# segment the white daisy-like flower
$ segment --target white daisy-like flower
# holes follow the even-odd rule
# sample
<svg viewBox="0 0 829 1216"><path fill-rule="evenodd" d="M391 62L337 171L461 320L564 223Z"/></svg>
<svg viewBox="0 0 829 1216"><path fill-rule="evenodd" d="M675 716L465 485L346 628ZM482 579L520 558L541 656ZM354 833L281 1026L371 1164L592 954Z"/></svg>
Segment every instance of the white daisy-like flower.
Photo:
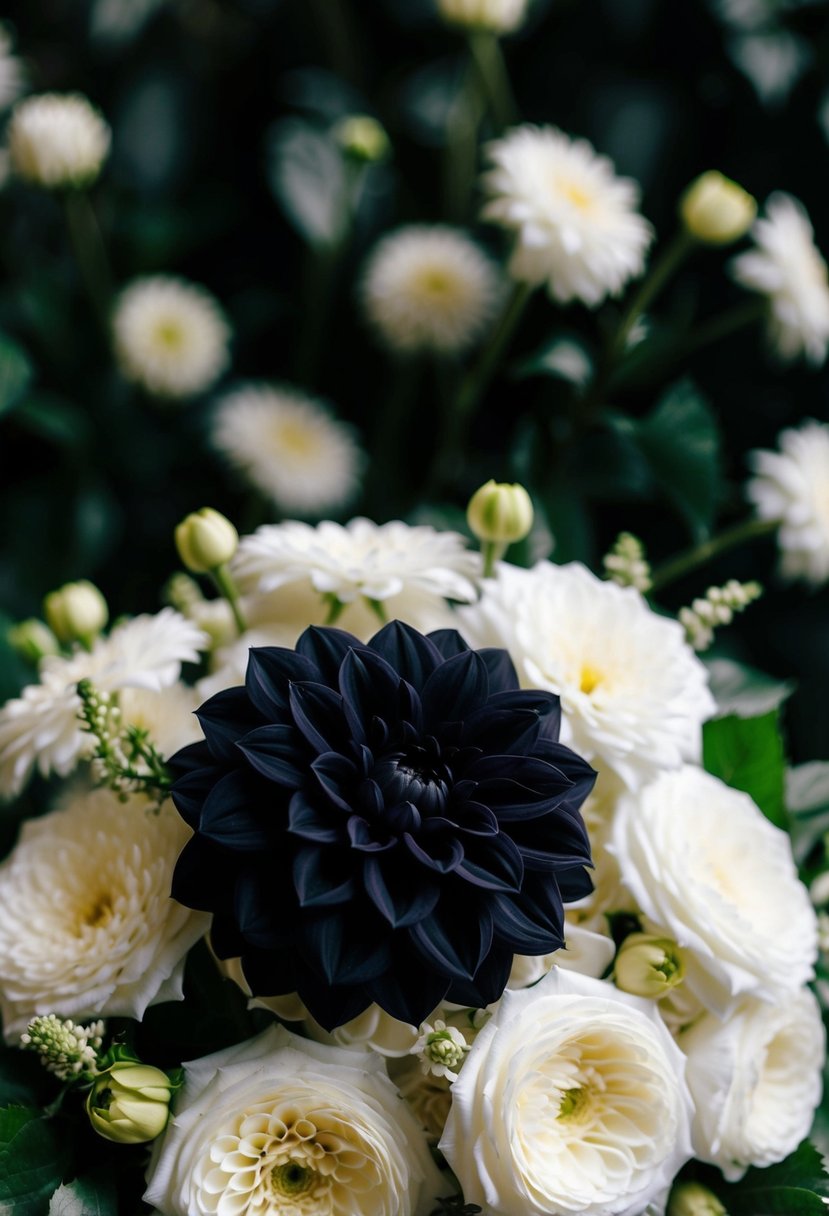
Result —
<svg viewBox="0 0 829 1216"><path fill-rule="evenodd" d="M23 91L26 81L26 73L22 63L13 53L13 43L9 31L4 25L0 24L0 111L6 110L17 98Z"/></svg>
<svg viewBox="0 0 829 1216"><path fill-rule="evenodd" d="M107 789L79 793L62 808L24 823L18 843L0 868L0 1006L6 1038L12 1042L35 1016L54 1012L75 1018L91 1015L141 1018L148 1005L180 997L185 954L206 930L210 917L179 906L169 895L174 864L190 832L169 802L156 813L145 799L136 796L124 804Z"/></svg>
<svg viewBox="0 0 829 1216"><path fill-rule="evenodd" d="M554 127L538 127L528 124L512 129L503 138L488 145L487 152L493 167L482 179L489 199L482 215L513 233L516 241L509 268L513 278L533 285L545 284L551 297L562 304L577 298L593 308L608 295L619 295L629 280L641 274L653 234L651 226L638 212L639 190L635 182L617 176L611 160L597 154L587 140L573 139Z"/></svg>
<svg viewBox="0 0 829 1216"><path fill-rule="evenodd" d="M756 221L751 231L757 248L736 257L730 267L733 277L743 286L768 297L770 340L781 359L792 360L801 356L814 365L823 364L829 348L829 273L826 262L814 244L814 233L806 210L798 200L779 191L771 196L766 205L766 216Z"/></svg>
<svg viewBox="0 0 829 1216"><path fill-rule="evenodd" d="M81 704L76 689L78 681L87 677L99 691L111 693L129 687L158 691L176 683L183 663L196 661L209 642L204 634L178 613L168 607L154 616L142 615L117 626L108 637L96 639L90 652L79 650L69 657L47 656L40 664L40 682L24 688L20 697L8 701L0 710L0 796L11 797L21 789L36 766L44 776L53 772L65 777L90 750L92 737L82 730L78 714Z"/></svg>
<svg viewBox="0 0 829 1216"><path fill-rule="evenodd" d="M183 747L203 739L203 733L194 712L202 702L202 698L194 688L178 682L159 691L144 688L126 687L120 690L118 697L122 727L134 726L146 730L151 741L162 757L168 758Z"/></svg>
<svg viewBox="0 0 829 1216"><path fill-rule="evenodd" d="M225 396L219 406L212 425L212 442L219 452L283 512L316 515L344 506L357 493L364 458L350 428L337 420L324 403L293 388L250 383Z"/></svg>
<svg viewBox="0 0 829 1216"><path fill-rule="evenodd" d="M175 399L190 397L208 390L229 364L230 328L217 300L203 287L173 276L158 275L136 280L123 290L117 300L112 322L115 353L123 375L157 397Z"/></svg>
<svg viewBox="0 0 829 1216"><path fill-rule="evenodd" d="M749 457L755 476L747 484L747 494L761 519L780 522L777 537L781 556L780 573L787 579L802 578L817 586L829 579L829 426L807 419L799 428L783 430L779 437L779 452L755 451Z"/></svg>
<svg viewBox="0 0 829 1216"><path fill-rule="evenodd" d="M822 1089L822 1073L826 1050L826 1036L817 999L806 987L778 1006L747 998L725 1022L708 1014L678 1039L688 1061L686 1076L697 1107L692 1131L695 1154L699 1159L718 1165L729 1182L739 1180L749 1166L765 1167L785 1159L809 1134Z"/></svg>
<svg viewBox="0 0 829 1216"><path fill-rule="evenodd" d="M380 1058L302 1040L274 1026L255 1039L185 1065L186 1084L175 1100L175 1113L151 1163L145 1200L167 1216L262 1216L266 1213L308 1216L428 1216L445 1184L431 1159L424 1136L389 1080Z"/></svg>
<svg viewBox="0 0 829 1216"><path fill-rule="evenodd" d="M673 1178L691 1154L690 1132L691 1102L684 1080L683 1058L651 1004L619 992L607 983L556 969L532 988L505 992L490 1021L480 1031L452 1088L452 1104L440 1147L460 1182L467 1202L476 1203L493 1216L545 1216L550 1213L579 1213L583 1216L638 1216L652 1203L663 1202Z"/></svg>
<svg viewBox="0 0 829 1216"><path fill-rule="evenodd" d="M478 29L501 34L512 32L522 24L526 18L529 0L437 0L437 7L442 18L448 23L469 29Z"/></svg>
<svg viewBox="0 0 829 1216"><path fill-rule="evenodd" d="M494 578L486 581L478 604L458 610L461 630L473 644L503 646L511 653L523 685L559 693L563 712L562 739L603 772L609 769L629 788L637 788L661 770L677 768L684 759L697 760L701 753L701 723L715 712L715 704L708 690L706 669L686 643L681 625L653 613L638 591L599 579L578 562L560 567L544 561L528 571L501 563Z"/></svg>
<svg viewBox="0 0 829 1216"><path fill-rule="evenodd" d="M742 994L770 1001L780 1001L811 979L818 950L816 914L804 885L799 881L788 834L773 826L749 796L691 765L665 774L637 794L620 799L615 815L611 847L619 864L623 880L646 919L646 930L673 939L682 948L686 970L684 984L706 1008L719 1016L727 1015Z"/></svg>
<svg viewBox="0 0 829 1216"><path fill-rule="evenodd" d="M108 154L110 143L110 128L100 113L83 95L46 93L26 98L15 106L8 128L8 138L12 167L18 176L31 183L48 189L87 186L97 177Z"/></svg>
<svg viewBox="0 0 829 1216"><path fill-rule="evenodd" d="M458 230L445 226L414 225L397 230L381 240L370 256L361 285L362 304L367 317L379 338L392 350L408 354L425 350L449 355L464 351L483 336L497 309L502 290L499 269L474 241Z"/></svg>

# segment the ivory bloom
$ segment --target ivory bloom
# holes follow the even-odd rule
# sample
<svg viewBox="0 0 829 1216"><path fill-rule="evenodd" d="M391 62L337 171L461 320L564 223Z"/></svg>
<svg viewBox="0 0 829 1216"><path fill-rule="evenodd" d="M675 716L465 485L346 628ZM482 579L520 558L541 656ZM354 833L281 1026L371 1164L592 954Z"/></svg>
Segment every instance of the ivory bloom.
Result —
<svg viewBox="0 0 829 1216"><path fill-rule="evenodd" d="M491 1216L546 1216L550 1213L579 1213L583 1216L638 1216L650 1202L661 1200L682 1164L691 1156L690 1132L691 1102L683 1077L684 1059L657 1015L647 1003L620 993L602 982L556 969L531 989L506 992L491 1020L480 1030L452 1091L452 1105L440 1146L461 1183L466 1201L479 1204Z"/></svg>

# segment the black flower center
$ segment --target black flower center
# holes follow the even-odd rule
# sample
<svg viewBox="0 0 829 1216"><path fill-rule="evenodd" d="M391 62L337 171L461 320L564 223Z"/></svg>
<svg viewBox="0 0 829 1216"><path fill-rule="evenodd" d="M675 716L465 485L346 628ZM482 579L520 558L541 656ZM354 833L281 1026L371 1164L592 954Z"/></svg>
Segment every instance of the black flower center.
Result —
<svg viewBox="0 0 829 1216"><path fill-rule="evenodd" d="M420 750L413 753L384 757L375 764L372 775L382 794L385 807L390 811L400 803L409 803L417 809L422 818L441 814L445 810L450 790L450 774L446 766Z"/></svg>

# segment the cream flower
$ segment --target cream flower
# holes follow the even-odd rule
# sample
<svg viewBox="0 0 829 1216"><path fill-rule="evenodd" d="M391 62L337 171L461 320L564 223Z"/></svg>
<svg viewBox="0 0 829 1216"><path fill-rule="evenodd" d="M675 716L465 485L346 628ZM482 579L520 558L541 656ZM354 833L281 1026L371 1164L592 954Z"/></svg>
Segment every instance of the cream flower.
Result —
<svg viewBox="0 0 829 1216"><path fill-rule="evenodd" d="M683 759L697 759L701 752L701 724L716 708L707 687L707 671L686 644L681 626L652 612L638 591L601 580L577 562L560 567L544 561L528 572L502 563L494 579L486 580L480 602L458 612L462 632L476 645L504 646L515 660L523 686L548 690L560 694L563 714L562 739L597 767L604 781L608 769L630 788L636 788L661 770L679 767Z"/></svg>
<svg viewBox="0 0 829 1216"><path fill-rule="evenodd" d="M429 1144L437 1144L444 1130L451 1105L451 1082L447 1079L424 1074L419 1062L410 1057L388 1061L389 1073L401 1096L406 1102L413 1115L425 1133Z"/></svg>
<svg viewBox="0 0 829 1216"><path fill-rule="evenodd" d="M363 456L348 427L337 420L323 403L295 389L251 383L223 397L212 426L212 441L215 448L282 511L307 515L318 515L346 504L358 490Z"/></svg>
<svg viewBox="0 0 829 1216"><path fill-rule="evenodd" d="M123 804L107 789L76 794L63 808L24 823L19 841L0 869L0 999L5 1035L12 1042L34 1016L52 1013L79 1018L87 1015L141 1017L149 1005L180 997L185 954L206 930L209 917L181 907L169 896L173 867L190 831L169 803L155 814L139 796Z"/></svg>
<svg viewBox="0 0 829 1216"><path fill-rule="evenodd" d="M812 978L817 951L817 919L806 889L798 878L788 835L772 825L747 794L733 789L698 768L688 766L674 773L666 773L635 796L621 799L615 815L612 844L625 882L648 921L648 931L671 937L686 951L686 986L709 1010L723 1016L741 993L777 1001Z"/></svg>
<svg viewBox="0 0 829 1216"><path fill-rule="evenodd" d="M91 652L77 650L71 657L47 656L40 664L40 682L24 688L20 697L7 702L0 710L0 796L11 797L22 788L35 766L44 776L52 772L65 777L91 748L91 737L81 729L78 713L81 703L76 691L77 681L88 677L99 691L112 692L128 687L159 691L177 682L182 663L196 661L200 650L205 648L208 640L202 632L169 607L153 616L141 615L116 627L108 637L95 640Z"/></svg>
<svg viewBox="0 0 829 1216"><path fill-rule="evenodd" d="M470 29L479 29L501 34L510 32L518 28L526 19L528 0L437 0L437 6L441 16L448 23Z"/></svg>
<svg viewBox="0 0 829 1216"><path fill-rule="evenodd" d="M98 175L109 151L110 129L98 110L81 94L45 93L25 99L16 105L9 124L8 137L12 166L17 175L30 183L51 189L89 185Z"/></svg>
<svg viewBox="0 0 829 1216"><path fill-rule="evenodd" d="M731 264L731 272L740 285L769 297L769 337L779 356L786 361L802 356L815 365L823 364L829 347L829 274L826 263L814 244L814 234L808 215L800 202L788 194L777 192L770 197L766 206L766 218L757 220L751 231L758 248L738 256Z"/></svg>
<svg viewBox="0 0 829 1216"><path fill-rule="evenodd" d="M194 712L203 701L195 689L181 683L176 683L159 691L141 688L125 688L120 691L118 701L121 712L122 727L135 726L147 731L150 739L162 757L168 758L183 747L201 740L204 736Z"/></svg>
<svg viewBox="0 0 829 1216"><path fill-rule="evenodd" d="M425 350L446 354L461 352L481 338L496 310L500 294L500 277L496 266L470 238L452 227L415 225L398 230L382 239L371 254L361 285L362 303L368 319L382 341L393 350L408 353Z"/></svg>
<svg viewBox="0 0 829 1216"><path fill-rule="evenodd" d="M778 1006L747 998L725 1023L709 1015L680 1037L679 1044L688 1057L687 1080L697 1108L692 1131L695 1153L700 1159L718 1165L729 1182L741 1179L748 1166L764 1167L784 1159L808 1136L821 1094L826 1038L818 1002L806 987Z"/></svg>
<svg viewBox="0 0 829 1216"><path fill-rule="evenodd" d="M452 1105L440 1146L462 1186L466 1201L479 1204L490 1216L546 1216L550 1213L580 1213L584 1216L639 1216L651 1201L660 1201L682 1164L691 1156L690 1133L691 1101L683 1079L684 1060L654 1010L645 1002L618 992L606 983L556 969L530 990L506 991L493 1017L480 1032L452 1089Z"/></svg>
<svg viewBox="0 0 829 1216"><path fill-rule="evenodd" d="M617 177L611 161L597 154L585 139L573 140L555 127L523 125L508 132L505 137L487 146L493 167L484 177L483 183L489 199L482 216L515 233L516 242L510 265L511 277L534 285L546 284L550 297L562 303L577 299L594 308L608 295L618 295L630 279L642 273L653 230L637 211L639 188L629 179Z"/></svg>
<svg viewBox="0 0 829 1216"><path fill-rule="evenodd" d="M747 493L761 519L779 521L778 542L781 553L781 574L788 579L802 578L816 585L829 580L829 426L808 419L796 429L785 429L779 436L780 452L754 451L750 458L755 476L748 482Z"/></svg>
<svg viewBox="0 0 829 1216"><path fill-rule="evenodd" d="M229 364L230 329L218 303L204 288L176 277L159 275L135 280L118 296L112 322L115 354L124 376L155 396L172 399L194 396L210 388Z"/></svg>
<svg viewBox="0 0 829 1216"><path fill-rule="evenodd" d="M267 1213L291 1216L428 1216L444 1184L431 1160L424 1136L383 1072L382 1060L302 1040L275 1026L257 1038L186 1065L186 1082L175 1103L176 1113L151 1163L145 1200L166 1216L260 1216Z"/></svg>
<svg viewBox="0 0 829 1216"><path fill-rule="evenodd" d="M615 949L613 940L608 936L569 922L565 924L565 948L548 955L538 956L515 955L507 986L512 989L520 989L534 985L555 966L599 979L613 960Z"/></svg>

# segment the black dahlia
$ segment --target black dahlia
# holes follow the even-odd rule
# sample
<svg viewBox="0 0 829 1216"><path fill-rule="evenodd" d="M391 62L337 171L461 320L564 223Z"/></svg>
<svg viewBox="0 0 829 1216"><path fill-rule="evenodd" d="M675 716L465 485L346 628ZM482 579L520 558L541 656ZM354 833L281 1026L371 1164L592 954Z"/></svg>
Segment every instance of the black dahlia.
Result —
<svg viewBox="0 0 829 1216"><path fill-rule="evenodd" d="M219 957L239 956L252 992L265 997L297 991L315 1019L331 1030L375 1003L397 1018L418 1026L443 999L483 1007L504 990L514 953L537 955L563 945L563 903L590 892L588 835L578 809L596 777L584 760L558 742L559 698L546 692L520 690L512 662L503 650L472 651L452 629L426 635L393 621L366 644L336 628L308 628L294 650L266 647L251 650L245 685L215 695L197 711L206 739L181 751L173 759L175 805L194 832L176 866L172 895L184 905L213 913L212 943Z"/></svg>

